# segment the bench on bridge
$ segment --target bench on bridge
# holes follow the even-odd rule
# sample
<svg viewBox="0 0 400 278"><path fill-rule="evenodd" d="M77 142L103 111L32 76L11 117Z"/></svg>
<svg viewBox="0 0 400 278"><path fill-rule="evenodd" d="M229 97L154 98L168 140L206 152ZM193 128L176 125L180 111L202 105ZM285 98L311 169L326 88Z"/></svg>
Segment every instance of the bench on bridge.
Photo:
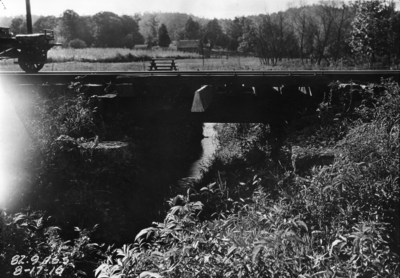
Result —
<svg viewBox="0 0 400 278"><path fill-rule="evenodd" d="M174 60L173 58L153 58L150 65L149 70L152 71L161 71L165 70L176 71L178 70Z"/></svg>

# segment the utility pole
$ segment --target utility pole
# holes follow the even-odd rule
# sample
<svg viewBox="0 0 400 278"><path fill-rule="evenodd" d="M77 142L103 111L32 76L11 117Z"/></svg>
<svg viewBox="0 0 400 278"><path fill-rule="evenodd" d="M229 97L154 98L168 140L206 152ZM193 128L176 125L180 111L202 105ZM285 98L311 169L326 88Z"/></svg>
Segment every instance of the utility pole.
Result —
<svg viewBox="0 0 400 278"><path fill-rule="evenodd" d="M30 0L26 0L26 18L27 28L27 32L28 34L32 34L33 33L32 22L31 9L30 4Z"/></svg>

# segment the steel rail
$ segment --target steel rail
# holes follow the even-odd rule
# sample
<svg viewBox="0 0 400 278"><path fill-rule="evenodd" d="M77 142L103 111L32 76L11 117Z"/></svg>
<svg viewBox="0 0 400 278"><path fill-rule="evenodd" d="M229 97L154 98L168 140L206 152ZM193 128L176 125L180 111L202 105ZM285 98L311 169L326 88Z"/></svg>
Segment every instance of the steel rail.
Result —
<svg viewBox="0 0 400 278"><path fill-rule="evenodd" d="M135 80L139 82L142 80L150 79L154 81L158 79L163 82L167 80L175 81L183 78L187 78L201 82L211 79L222 79L229 80L229 78L236 78L240 80L248 81L252 82L256 80L262 81L264 77L266 81L272 81L276 78L282 78L277 82L284 82L290 80L297 82L308 79L308 83L315 78L323 80L320 82L345 81L356 80L362 82L379 82L381 78L387 78L392 77L395 81L400 82L400 70L378 70L336 71L329 71L311 70L305 71L301 70L281 71L234 71L230 71L139 71L125 72L114 71L100 72L89 71L71 72L48 72L44 71L34 74L30 74L19 72L0 72L0 81L4 82L8 81L12 83L22 84L69 83L75 81L77 77L85 77L81 81L84 83L101 83L116 82L117 79L130 81Z"/></svg>
<svg viewBox="0 0 400 278"><path fill-rule="evenodd" d="M278 71L274 70L266 71L254 70L238 71L232 70L230 71L130 71L132 72L126 71L121 72L119 71L42 71L39 73L31 74L18 71L0 71L0 75L5 76L48 76L69 75L78 76L85 75L92 76L111 75L115 76L122 75L156 76L183 76L202 75L200 76L209 75L248 75L263 76L267 75L271 76L275 75L294 76L298 75L302 76L327 75L325 76L338 75L400 75L400 70L366 70L344 71L333 70L331 71L307 70Z"/></svg>
<svg viewBox="0 0 400 278"><path fill-rule="evenodd" d="M195 71L121 71L52 71L43 71L33 74L26 73L19 71L0 71L0 75L70 75L121 75L128 74L151 75L190 75L220 74L259 75L312 75L317 74L324 75L341 74L345 75L358 74L400 74L400 70L327 70L268 70L264 71L260 70L238 70L222 71L214 70L202 71L199 70Z"/></svg>

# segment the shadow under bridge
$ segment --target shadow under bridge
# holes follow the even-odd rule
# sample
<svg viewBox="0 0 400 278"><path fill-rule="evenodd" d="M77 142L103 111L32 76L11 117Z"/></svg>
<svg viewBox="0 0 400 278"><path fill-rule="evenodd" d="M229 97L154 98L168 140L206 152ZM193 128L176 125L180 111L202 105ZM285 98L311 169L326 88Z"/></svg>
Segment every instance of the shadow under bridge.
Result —
<svg viewBox="0 0 400 278"><path fill-rule="evenodd" d="M324 93L328 90L329 78L325 76L313 74L293 75L241 73L220 73L204 74L195 72L189 74L161 75L128 75L116 77L116 91L119 98L119 109L124 106L131 111L137 120L178 121L219 122L261 122L282 121L293 117L299 112L305 109L316 109L318 104L323 100Z"/></svg>

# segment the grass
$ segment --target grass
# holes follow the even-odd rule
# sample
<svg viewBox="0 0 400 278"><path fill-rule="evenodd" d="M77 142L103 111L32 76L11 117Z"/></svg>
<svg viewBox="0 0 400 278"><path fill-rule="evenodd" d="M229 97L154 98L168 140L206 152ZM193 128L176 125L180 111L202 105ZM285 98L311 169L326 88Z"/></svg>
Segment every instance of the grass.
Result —
<svg viewBox="0 0 400 278"><path fill-rule="evenodd" d="M201 55L194 53L189 53L172 50L158 49L160 50L135 50L120 48L110 48L106 49L100 48L70 49L61 48L57 47L48 51L48 62L41 71L146 71L149 66L151 58L175 58L180 71L201 70L354 70L366 68L365 66L351 66L344 64L332 65L328 66L325 64L317 65L309 63L302 64L299 59L294 59L290 60L284 59L275 66L263 65L257 57L236 57L221 55L215 55L210 58L202 59ZM2 60L0 63L0 71L20 71L18 64L14 64L14 60Z"/></svg>
<svg viewBox="0 0 400 278"><path fill-rule="evenodd" d="M182 59L176 61L179 71L204 70L338 70L351 69L349 68L319 66L319 67L312 65L300 65L295 61L286 61L276 66L262 65L256 57L241 57L240 59L236 57L231 57L229 58L211 58L205 59L203 65L203 60L198 58ZM150 61L134 62L115 62L111 63L99 62L91 62L72 61L68 62L55 62L47 63L41 71L147 71L150 65ZM11 60L0 62L0 71L21 71L18 65Z"/></svg>
<svg viewBox="0 0 400 278"><path fill-rule="evenodd" d="M193 53L188 53L172 50L133 50L125 48L87 48L83 49L61 48L55 48L48 51L48 58L50 62L69 62L73 61L92 62L134 62L147 61L153 58L177 58L175 59L200 57L200 55Z"/></svg>

